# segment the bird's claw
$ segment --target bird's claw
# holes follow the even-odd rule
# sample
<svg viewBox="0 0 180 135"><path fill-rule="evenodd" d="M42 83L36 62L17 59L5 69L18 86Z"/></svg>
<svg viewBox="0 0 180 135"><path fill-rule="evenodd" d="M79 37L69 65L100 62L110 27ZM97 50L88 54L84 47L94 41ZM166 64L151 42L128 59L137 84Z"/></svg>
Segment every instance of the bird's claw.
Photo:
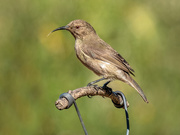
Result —
<svg viewBox="0 0 180 135"><path fill-rule="evenodd" d="M112 89L111 88L107 86L106 82L102 87L102 89L106 90L106 92L110 95L112 93Z"/></svg>
<svg viewBox="0 0 180 135"><path fill-rule="evenodd" d="M92 96L91 95L87 95L88 98L92 98Z"/></svg>
<svg viewBox="0 0 180 135"><path fill-rule="evenodd" d="M99 88L98 85L94 85L90 84L92 85L86 85L89 87L93 87L97 92ZM92 96L91 95L87 95L88 98L92 98Z"/></svg>
<svg viewBox="0 0 180 135"><path fill-rule="evenodd" d="M93 84L91 82L86 85L88 86L92 86Z"/></svg>

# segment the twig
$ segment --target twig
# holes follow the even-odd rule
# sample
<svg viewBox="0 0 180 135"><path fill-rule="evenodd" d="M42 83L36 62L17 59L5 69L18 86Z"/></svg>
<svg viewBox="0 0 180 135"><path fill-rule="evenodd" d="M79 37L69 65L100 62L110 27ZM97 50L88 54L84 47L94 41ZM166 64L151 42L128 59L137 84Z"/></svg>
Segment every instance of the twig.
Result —
<svg viewBox="0 0 180 135"><path fill-rule="evenodd" d="M114 92L112 92L111 88L108 88L108 90L101 87L93 86L86 86L88 87L83 87L73 90L74 91L69 90L68 93L72 95L72 96L75 100L81 97L86 96L94 96L98 95L103 97L107 97L111 99L115 106L119 108L123 107L123 102L122 97ZM55 104L56 108L60 110L66 109L68 105L68 100L65 98L61 98L59 99L55 102ZM127 101L127 106L129 106L129 104Z"/></svg>

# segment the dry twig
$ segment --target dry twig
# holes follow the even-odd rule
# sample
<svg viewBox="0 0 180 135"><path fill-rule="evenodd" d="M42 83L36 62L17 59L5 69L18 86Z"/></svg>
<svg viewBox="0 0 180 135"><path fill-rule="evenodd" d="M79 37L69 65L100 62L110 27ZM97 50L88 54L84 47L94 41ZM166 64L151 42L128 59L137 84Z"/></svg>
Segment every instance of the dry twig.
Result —
<svg viewBox="0 0 180 135"><path fill-rule="evenodd" d="M115 106L119 108L123 107L123 102L122 97L114 92L112 92L111 88L108 88L108 90L101 87L93 86L86 86L88 87L83 87L73 90L74 91L69 90L68 93L72 95L72 96L75 100L81 97L86 96L94 96L98 95L103 97L107 97L111 99ZM57 100L55 104L56 108L60 110L66 109L68 105L68 100L65 98L61 98ZM127 106L129 106L128 102L127 101Z"/></svg>

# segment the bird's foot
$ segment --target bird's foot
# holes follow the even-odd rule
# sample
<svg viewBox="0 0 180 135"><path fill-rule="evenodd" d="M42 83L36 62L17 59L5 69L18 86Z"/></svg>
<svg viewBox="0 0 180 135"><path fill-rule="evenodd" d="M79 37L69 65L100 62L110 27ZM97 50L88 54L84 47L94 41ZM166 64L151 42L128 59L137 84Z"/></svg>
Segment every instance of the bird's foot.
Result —
<svg viewBox="0 0 180 135"><path fill-rule="evenodd" d="M91 82L86 85L88 86L92 86L94 84Z"/></svg>
<svg viewBox="0 0 180 135"><path fill-rule="evenodd" d="M97 85L93 85L89 83L91 85L86 85L89 87L93 87L97 92L99 88L99 86ZM87 95L88 98L92 98L92 96L91 95Z"/></svg>
<svg viewBox="0 0 180 135"><path fill-rule="evenodd" d="M87 95L88 98L92 98L92 96L91 95Z"/></svg>
<svg viewBox="0 0 180 135"><path fill-rule="evenodd" d="M88 83L87 86L90 87L94 87L94 88L97 92L98 88L98 85L92 85L95 84L95 81L92 82Z"/></svg>
<svg viewBox="0 0 180 135"><path fill-rule="evenodd" d="M108 85L110 81L106 82L102 87L102 89L106 90L106 92L110 95L112 93L112 89L111 88L106 85Z"/></svg>
<svg viewBox="0 0 180 135"><path fill-rule="evenodd" d="M97 90L98 89L98 85L94 85L89 83L87 86L88 87L93 87Z"/></svg>

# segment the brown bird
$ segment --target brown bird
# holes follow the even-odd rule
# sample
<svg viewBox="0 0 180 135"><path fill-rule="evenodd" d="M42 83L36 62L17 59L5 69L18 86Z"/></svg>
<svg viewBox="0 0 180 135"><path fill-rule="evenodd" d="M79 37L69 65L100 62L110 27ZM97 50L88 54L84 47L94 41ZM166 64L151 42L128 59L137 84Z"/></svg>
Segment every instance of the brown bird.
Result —
<svg viewBox="0 0 180 135"><path fill-rule="evenodd" d="M85 66L91 70L96 74L99 76L102 76L102 78L92 82L88 84L88 86L103 80L107 79L109 81L103 86L105 86L110 82L115 79L120 80L128 84L136 90L140 95L143 99L144 101L148 103L147 99L145 95L140 87L133 79L129 74L134 75L133 73L134 71L130 66L126 60L115 50L108 44L99 37L94 29L90 24L85 21L81 20L75 20L64 26L60 27L52 31L51 33L58 30L68 30L74 36L75 40L75 48L76 54L78 58Z"/></svg>

